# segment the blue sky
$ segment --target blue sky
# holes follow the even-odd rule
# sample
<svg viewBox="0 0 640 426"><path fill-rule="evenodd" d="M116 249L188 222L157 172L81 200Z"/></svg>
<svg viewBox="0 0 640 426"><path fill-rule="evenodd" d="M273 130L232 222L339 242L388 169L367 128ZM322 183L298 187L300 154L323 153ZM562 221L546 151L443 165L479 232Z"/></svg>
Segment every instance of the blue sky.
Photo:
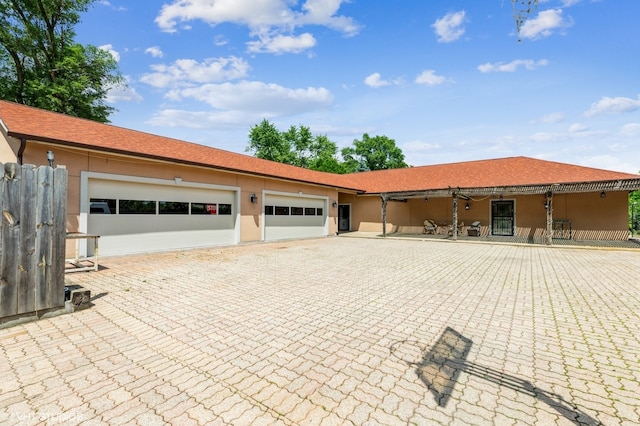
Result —
<svg viewBox="0 0 640 426"><path fill-rule="evenodd" d="M119 111L111 117L112 124L245 154L250 128L265 118L284 131L292 125L303 125L344 147L366 134L389 136L403 150L407 163L413 166L512 156L524 156L634 173L640 171L640 7L639 0L541 0L522 25L518 36L511 0L424 1L420 0L97 0L83 17L76 34L79 42L103 47L116 57L129 89L110 91L110 102Z"/></svg>

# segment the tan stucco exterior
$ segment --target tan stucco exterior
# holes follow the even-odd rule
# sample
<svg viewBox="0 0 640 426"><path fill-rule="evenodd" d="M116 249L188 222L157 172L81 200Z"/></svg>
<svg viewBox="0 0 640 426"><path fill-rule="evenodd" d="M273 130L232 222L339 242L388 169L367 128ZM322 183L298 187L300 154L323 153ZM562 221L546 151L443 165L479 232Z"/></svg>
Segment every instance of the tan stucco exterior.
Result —
<svg viewBox="0 0 640 426"><path fill-rule="evenodd" d="M624 191L607 192L603 198L600 192L593 192L569 194L558 194L553 196L553 220L571 220L572 239L587 240L624 240L628 238L628 193ZM387 205L387 232L422 232L424 221L429 218L444 228L453 223L453 198L431 198L427 200L415 198L405 202L389 201ZM542 238L546 231L545 195L519 195L506 197L503 200L513 200L515 209L515 236ZM352 229L368 232L382 232L382 222L381 218L382 202L380 196L364 196L341 194L339 202L352 204ZM466 200L458 199L458 222L464 222L465 227L478 220L482 223L482 235L490 235L491 200L499 200L498 196ZM469 210L464 209L469 202Z"/></svg>
<svg viewBox="0 0 640 426"><path fill-rule="evenodd" d="M115 154L29 140L22 155L23 164L47 165L47 150L55 152L55 165L64 165L69 173L67 228L69 232L82 231L81 208L82 174L87 172L150 179L158 179L171 182L178 178L185 183L216 185L236 188L239 195L239 242L261 241L264 237L264 208L263 199L265 193L299 194L327 199L327 236L338 233L338 209L332 206L334 200L341 204L350 204L350 230L382 232L382 202L379 194L363 195L341 191L337 188L291 181L274 177L264 177L242 172L235 172L126 155ZM553 199L553 219L571 220L572 239L624 240L628 238L628 191L609 191L604 198L599 192L556 194ZM425 219L432 219L444 229L453 222L453 199L449 197L434 198L412 198L402 201L388 201L386 212L387 233L404 232L421 233ZM514 202L515 236L541 238L546 231L545 195L515 195L503 198ZM499 198L494 197L475 197L468 200L458 199L458 220L467 226L476 220L482 223L482 235L491 235L491 202ZM5 162L17 161L20 141L0 133L0 161ZM257 204L248 201L253 193L258 197ZM470 209L464 209L468 202Z"/></svg>
<svg viewBox="0 0 640 426"><path fill-rule="evenodd" d="M80 228L80 202L81 172L101 173L134 177L160 179L171 181L178 177L182 179L182 183L192 183L209 184L236 187L240 188L240 242L260 241L262 237L262 217L263 207L261 193L267 191L325 197L329 200L338 200L338 193L336 189L255 176L159 161L57 146L39 142L28 141L27 146L23 154L23 164L47 165L47 151L52 150L55 154L55 165L64 166L68 171L68 183L67 230L70 232L85 231ZM337 234L337 209L331 207L330 203L327 209L328 219L328 235ZM258 194L258 202L254 204L248 201L251 194Z"/></svg>

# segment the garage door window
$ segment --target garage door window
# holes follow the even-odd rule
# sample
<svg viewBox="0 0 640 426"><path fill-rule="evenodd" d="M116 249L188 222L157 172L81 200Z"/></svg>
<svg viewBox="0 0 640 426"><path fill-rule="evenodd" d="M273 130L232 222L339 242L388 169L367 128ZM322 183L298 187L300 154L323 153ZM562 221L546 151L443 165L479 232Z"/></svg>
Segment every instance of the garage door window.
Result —
<svg viewBox="0 0 640 426"><path fill-rule="evenodd" d="M278 215L305 216L323 216L323 208L303 207L275 206L269 205L265 205L265 215Z"/></svg>
<svg viewBox="0 0 640 426"><path fill-rule="evenodd" d="M159 201L159 214L180 214L185 215L189 214L189 202L179 202L163 201Z"/></svg>
<svg viewBox="0 0 640 426"><path fill-rule="evenodd" d="M119 214L156 214L156 201L138 200L119 200Z"/></svg>
<svg viewBox="0 0 640 426"><path fill-rule="evenodd" d="M218 204L218 214L221 215L231 215L232 213L232 205L230 204Z"/></svg>
<svg viewBox="0 0 640 426"><path fill-rule="evenodd" d="M217 215L217 204L213 203L191 203L191 215Z"/></svg>
<svg viewBox="0 0 640 426"><path fill-rule="evenodd" d="M90 201L90 214L116 214L117 208L116 209L117 204L117 200L113 199L102 199L92 198Z"/></svg>

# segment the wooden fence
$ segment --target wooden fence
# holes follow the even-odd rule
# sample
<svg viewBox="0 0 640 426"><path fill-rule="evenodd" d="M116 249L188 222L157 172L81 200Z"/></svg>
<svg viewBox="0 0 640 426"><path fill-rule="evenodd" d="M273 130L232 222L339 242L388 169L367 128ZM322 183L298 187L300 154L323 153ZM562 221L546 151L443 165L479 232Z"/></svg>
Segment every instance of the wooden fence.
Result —
<svg viewBox="0 0 640 426"><path fill-rule="evenodd" d="M0 208L2 212L0 238L0 322L16 317L31 315L40 315L54 309L63 307L65 303L64 284L67 189L67 169L10 163L0 164L2 171L2 178L0 182Z"/></svg>

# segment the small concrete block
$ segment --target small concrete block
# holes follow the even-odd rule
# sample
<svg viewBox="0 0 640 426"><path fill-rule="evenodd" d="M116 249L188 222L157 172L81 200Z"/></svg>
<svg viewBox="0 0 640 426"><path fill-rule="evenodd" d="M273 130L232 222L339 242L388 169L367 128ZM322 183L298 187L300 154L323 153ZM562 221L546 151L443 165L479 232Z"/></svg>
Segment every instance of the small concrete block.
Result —
<svg viewBox="0 0 640 426"><path fill-rule="evenodd" d="M70 299L65 302L65 310L72 312L88 308L91 297L91 293L90 290L81 287L76 289L71 290Z"/></svg>

